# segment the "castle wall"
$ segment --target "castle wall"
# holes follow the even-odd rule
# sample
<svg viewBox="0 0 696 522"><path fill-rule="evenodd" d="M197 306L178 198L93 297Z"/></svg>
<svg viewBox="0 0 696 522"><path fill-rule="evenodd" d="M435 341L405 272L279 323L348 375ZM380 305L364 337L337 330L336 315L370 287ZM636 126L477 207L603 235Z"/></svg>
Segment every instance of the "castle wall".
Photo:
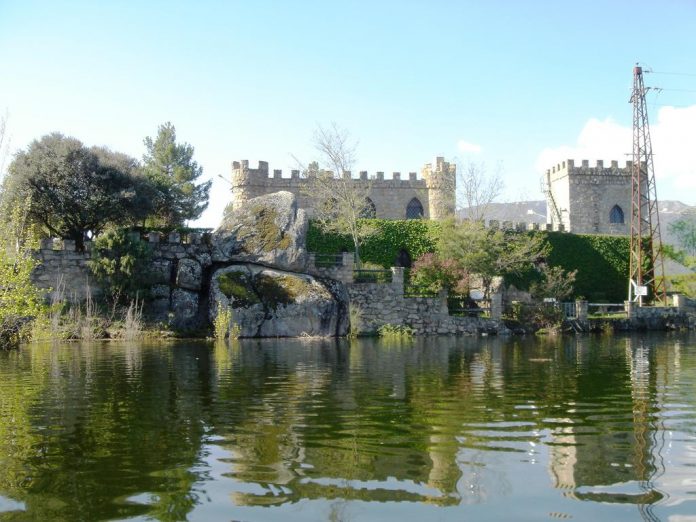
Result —
<svg viewBox="0 0 696 522"><path fill-rule="evenodd" d="M582 234L595 234L628 235L630 231L631 205L631 162L627 162L625 167L619 167L617 161L612 161L609 167L605 167L602 160L597 161L595 166L590 167L588 160L583 160L580 166L575 166L574 160L567 160L547 171L548 188L550 194L547 198L547 220L554 225L558 220L553 210L553 201L560 210L563 226L570 232ZM624 223L610 223L610 212L616 204L623 210Z"/></svg>
<svg viewBox="0 0 696 522"><path fill-rule="evenodd" d="M355 184L370 184L369 196L375 206L376 217L382 219L405 219L407 206L413 198L418 198L423 208L423 218L428 219L440 219L454 212L456 167L438 157L434 165L426 164L419 179L417 172L410 172L403 180L400 172L394 172L390 179L385 177L384 171L370 177L366 171L360 172L359 177L352 177L350 172L343 173ZM311 213L312 201L309 193L311 180L301 177L298 170L293 170L290 177L283 177L282 171L276 170L270 173L267 162L260 161L257 169L249 168L249 161L234 162L232 172L232 206L240 206L251 198L283 190L293 193L298 199L298 205Z"/></svg>

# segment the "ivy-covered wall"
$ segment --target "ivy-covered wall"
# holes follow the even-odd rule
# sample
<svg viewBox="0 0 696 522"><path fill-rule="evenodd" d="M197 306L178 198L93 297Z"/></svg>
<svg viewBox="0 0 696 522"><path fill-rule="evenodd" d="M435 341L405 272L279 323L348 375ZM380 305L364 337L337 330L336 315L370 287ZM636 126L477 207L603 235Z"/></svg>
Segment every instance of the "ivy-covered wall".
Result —
<svg viewBox="0 0 696 522"><path fill-rule="evenodd" d="M395 266L399 254L402 250L407 251L413 261L424 254L435 250L440 222L428 220L376 220L370 220L378 231L366 239L361 248L361 260L367 262L378 264L386 268ZM315 223L310 222L307 238L307 247L309 251L321 254L333 254L341 252L352 252L354 248L352 240L348 235L329 234L322 232Z"/></svg>
<svg viewBox="0 0 696 522"><path fill-rule="evenodd" d="M535 232L546 236L551 248L547 261L552 266L559 266L569 271L578 269L575 286L575 297L582 296L592 302L622 302L626 299L628 279L630 246L628 237L618 236L584 235L556 232ZM394 266L401 250L406 250L414 261L422 254L435 251L439 226L437 221L417 220L396 221L392 220L372 220L378 231L364 242L361 252L362 261L379 264L385 267ZM307 245L309 251L324 254L330 254L353 250L352 240L347 236L324 233L312 222L308 232ZM521 277L510 278L510 282L525 289L535 277L534 272Z"/></svg>
<svg viewBox="0 0 696 522"><path fill-rule="evenodd" d="M620 303L627 299L630 252L630 238L625 236L581 235L567 233L551 232L546 234L552 249L547 260L551 266L560 266L569 271L578 269L575 285L575 297L584 297L591 302L607 302Z"/></svg>

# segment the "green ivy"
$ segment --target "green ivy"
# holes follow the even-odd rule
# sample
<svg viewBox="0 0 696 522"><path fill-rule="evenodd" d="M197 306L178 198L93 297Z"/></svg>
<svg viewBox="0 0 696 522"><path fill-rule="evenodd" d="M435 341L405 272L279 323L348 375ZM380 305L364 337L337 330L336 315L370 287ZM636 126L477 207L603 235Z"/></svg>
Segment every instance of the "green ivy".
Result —
<svg viewBox="0 0 696 522"><path fill-rule="evenodd" d="M557 232L537 232L545 236L551 247L547 260L550 266L558 266L567 271L578 270L574 287L573 297L583 296L592 302L622 302L626 298L628 279L630 243L627 236L582 235ZM365 240L361 250L361 257L364 261L378 264L386 268L394 265L400 250L405 249L414 261L424 253L435 252L440 225L437 221L419 220L371 220L375 225L377 232ZM308 251L324 254L335 254L343 251L352 252L353 246L350 237L322 232L316 224L310 223L307 240ZM520 276L505 278L509 282L522 289L528 289L531 283L539 278L538 271L532 270Z"/></svg>
<svg viewBox="0 0 696 522"><path fill-rule="evenodd" d="M365 239L361 247L361 259L366 262L374 263L385 268L394 266L401 249L407 251L413 261L425 253L434 252L437 242L437 235L440 223L434 221L424 220L381 220L375 219L370 221L377 230L374 234ZM316 224L311 222L308 232L307 245L309 251L321 254L334 254L342 252L352 252L354 248L350 236L323 232Z"/></svg>
<svg viewBox="0 0 696 522"><path fill-rule="evenodd" d="M626 236L584 235L556 232L543 232L551 248L546 261L553 267L560 267L569 272L577 270L574 286L573 297L582 296L592 302L622 302L626 299L627 291L629 267L630 241ZM516 278L507 277L505 281L523 289L528 289L530 285L538 280L541 275L536 271L530 271Z"/></svg>

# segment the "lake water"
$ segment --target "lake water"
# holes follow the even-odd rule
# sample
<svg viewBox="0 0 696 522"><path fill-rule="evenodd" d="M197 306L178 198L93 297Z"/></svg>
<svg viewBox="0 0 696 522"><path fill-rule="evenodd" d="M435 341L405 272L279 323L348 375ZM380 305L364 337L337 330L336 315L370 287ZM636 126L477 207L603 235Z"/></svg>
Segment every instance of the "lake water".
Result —
<svg viewBox="0 0 696 522"><path fill-rule="evenodd" d="M213 343L131 344L119 343L32 345L15 352L0 352L0 520L203 520L207 521L372 520L633 520L696 521L696 337L692 334L573 337L559 339L437 338L402 343L278 340Z"/></svg>

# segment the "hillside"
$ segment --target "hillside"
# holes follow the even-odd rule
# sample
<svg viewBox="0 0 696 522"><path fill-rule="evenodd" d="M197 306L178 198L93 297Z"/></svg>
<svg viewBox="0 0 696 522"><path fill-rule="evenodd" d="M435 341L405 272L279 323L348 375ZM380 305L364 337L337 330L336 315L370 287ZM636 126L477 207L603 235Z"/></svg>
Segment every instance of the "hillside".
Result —
<svg viewBox="0 0 696 522"><path fill-rule="evenodd" d="M502 203L494 203L489 206L486 219L491 220L536 223L542 224L546 223L546 202L542 200ZM682 218L684 214L690 211L696 213L696 207L687 205L679 201L669 200L660 202L659 215L663 241L668 244L676 244L676 240L669 232L669 224Z"/></svg>

